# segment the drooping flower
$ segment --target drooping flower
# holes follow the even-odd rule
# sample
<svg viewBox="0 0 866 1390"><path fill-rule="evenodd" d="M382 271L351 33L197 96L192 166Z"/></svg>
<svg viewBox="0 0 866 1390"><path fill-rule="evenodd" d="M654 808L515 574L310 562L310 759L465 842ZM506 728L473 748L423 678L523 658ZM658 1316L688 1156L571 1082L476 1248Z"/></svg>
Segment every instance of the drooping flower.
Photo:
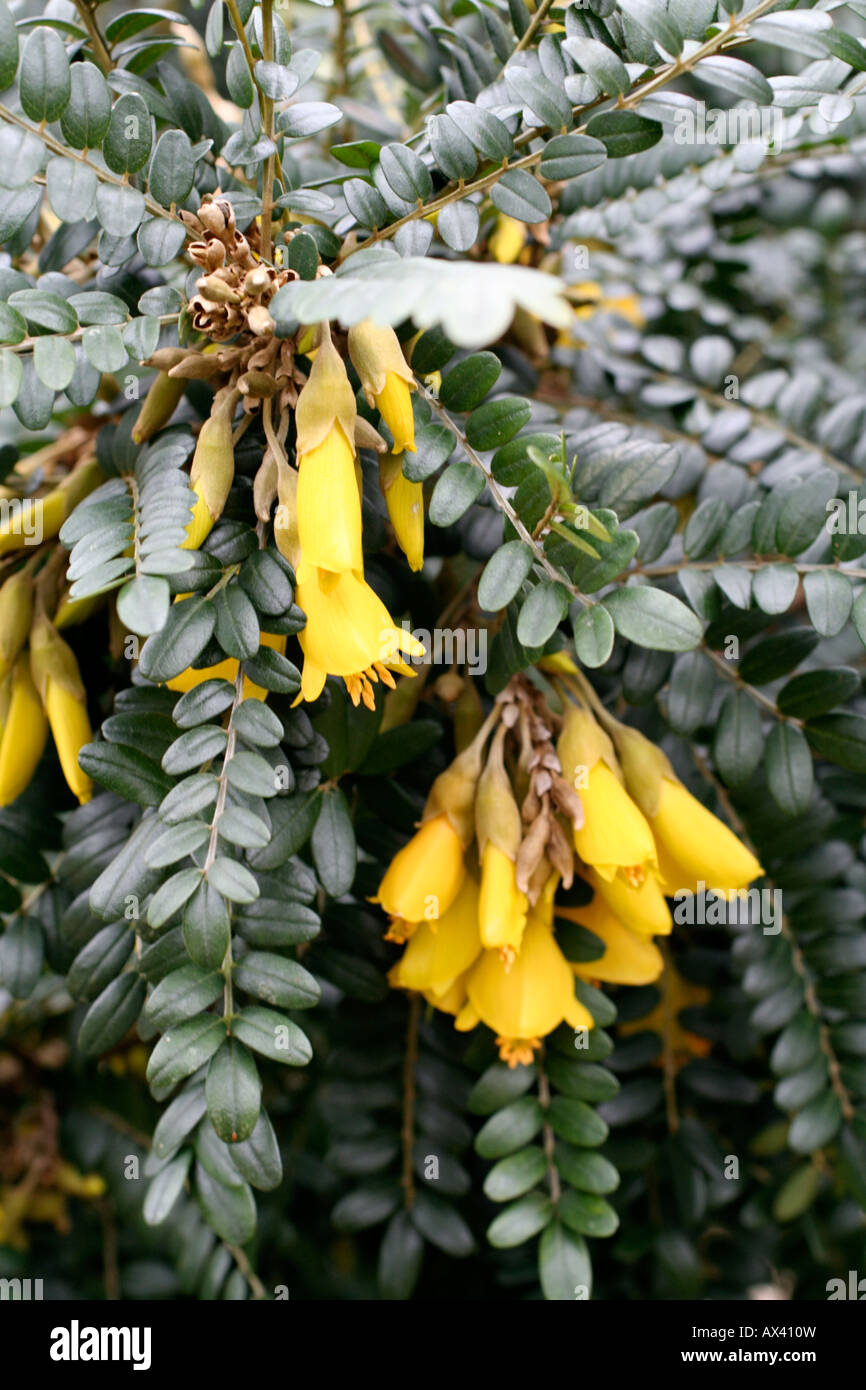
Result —
<svg viewBox="0 0 866 1390"><path fill-rule="evenodd" d="M641 985L651 983L659 977L664 967L663 957L653 942L627 928L614 914L602 898L597 895L589 905L579 908L557 907L557 915L584 926L604 942L605 948L603 956L590 962L572 964L573 971L580 978L620 984Z"/></svg>
<svg viewBox="0 0 866 1390"><path fill-rule="evenodd" d="M83 805L92 798L92 781L79 765L80 749L93 739L88 715L86 693L74 653L45 615L40 614L33 625L30 641L30 664L34 683L42 699L64 776L70 789Z"/></svg>
<svg viewBox="0 0 866 1390"><path fill-rule="evenodd" d="M463 883L466 871L462 843L446 814L442 813L424 821L418 830L392 860L380 884L375 900L389 916L411 923L440 919L449 910Z"/></svg>
<svg viewBox="0 0 866 1390"><path fill-rule="evenodd" d="M708 890L728 891L744 888L763 873L762 866L754 855L721 820L712 813L679 782L665 778L661 785L658 810L651 822L659 852L659 862L665 890L668 894L685 891L696 892L701 884Z"/></svg>
<svg viewBox="0 0 866 1390"><path fill-rule="evenodd" d="M348 346L351 359L361 381L368 404L378 409L393 437L393 453L399 454L405 451L415 452L414 421L410 392L416 389L414 377L404 358L394 329L365 320L349 329Z"/></svg>
<svg viewBox="0 0 866 1390"><path fill-rule="evenodd" d="M225 387L214 396L210 417L203 424L198 437L190 471L190 487L195 496L191 519L187 525L186 536L181 548L197 550L209 534L222 513L234 478L234 452L232 438L232 416L241 392Z"/></svg>
<svg viewBox="0 0 866 1390"><path fill-rule="evenodd" d="M611 880L606 880L594 870L589 870L586 876L597 895L605 902L610 910L629 930L648 936L669 934L672 928L672 919L661 884L654 873L647 873L641 883L636 886L620 875L615 875Z"/></svg>
<svg viewBox="0 0 866 1390"><path fill-rule="evenodd" d="M306 625L298 636L304 655L301 698L311 701L319 697L328 674L343 677L354 705L362 701L369 709L374 707L373 685L379 681L392 688L394 683L391 671L413 674L403 658L424 656L424 646L403 628L397 628L382 601L360 575L350 570L335 575L310 564L303 558L298 568L296 599L306 616Z"/></svg>
<svg viewBox="0 0 866 1390"><path fill-rule="evenodd" d="M299 544L305 564L336 576L352 570L360 577L363 573L361 503L355 470L355 438L356 404L344 363L327 332L318 350L307 381L298 398L296 413L298 473L296 505ZM325 577L321 583L336 582Z"/></svg>
<svg viewBox="0 0 866 1390"><path fill-rule="evenodd" d="M0 807L8 806L24 791L32 778L45 746L48 729L48 724L42 702L32 678L28 653L24 652L19 656L4 688L8 701L0 735Z"/></svg>
<svg viewBox="0 0 866 1390"><path fill-rule="evenodd" d="M410 481L403 473L401 455L385 454L380 458L379 465L380 484L397 541L404 553L413 571L419 571L423 567L424 547L424 517L423 488L421 483Z"/></svg>
<svg viewBox="0 0 866 1390"><path fill-rule="evenodd" d="M505 961L499 951L485 951L466 977L467 1002L456 1017L455 1025L459 1031L467 1031L482 1022L496 1033L501 1058L512 1067L530 1062L542 1039L565 1021L575 1028L593 1028L593 1017L575 996L575 978L550 929L537 915L530 914L523 936L520 953L511 963Z"/></svg>
<svg viewBox="0 0 866 1390"><path fill-rule="evenodd" d="M575 831L575 847L580 858L607 881L619 875L638 887L648 871L657 865L657 853L651 829L645 817L630 797L619 776L613 743L587 710L572 708L566 716L557 748L564 774L579 790L585 814L583 827Z"/></svg>
<svg viewBox="0 0 866 1390"><path fill-rule="evenodd" d="M449 907L436 920L422 921L411 937L401 958L390 972L389 979L393 986L425 993L436 1001L449 994L455 983L474 962L482 949L478 928L478 886L470 876L466 875L459 891Z"/></svg>
<svg viewBox="0 0 866 1390"><path fill-rule="evenodd" d="M506 729L501 724L493 739L485 767L479 779L475 805L475 827L482 872L479 911L480 939L486 948L499 949L507 961L520 949L528 908L528 898L518 887L516 861L522 838L521 818L504 764L503 754Z"/></svg>

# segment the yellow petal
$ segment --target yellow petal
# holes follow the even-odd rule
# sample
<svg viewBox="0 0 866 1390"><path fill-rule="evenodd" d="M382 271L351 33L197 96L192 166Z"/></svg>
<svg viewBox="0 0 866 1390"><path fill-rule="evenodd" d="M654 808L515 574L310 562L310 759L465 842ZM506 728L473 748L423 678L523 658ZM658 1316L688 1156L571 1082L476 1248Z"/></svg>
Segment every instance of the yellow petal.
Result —
<svg viewBox="0 0 866 1390"><path fill-rule="evenodd" d="M495 260L503 264L512 264L518 259L527 238L527 230L525 224L500 212L496 227L489 239L489 248Z"/></svg>
<svg viewBox="0 0 866 1390"><path fill-rule="evenodd" d="M213 528L215 519L209 510L202 492L202 483L200 479L191 488L197 497L192 512L191 519L186 528L186 537L180 548L198 550Z"/></svg>
<svg viewBox="0 0 866 1390"><path fill-rule="evenodd" d="M682 891L695 892L702 883L705 889L726 891L743 888L763 874L762 866L751 852L728 827L679 783L666 778L662 782L658 811L651 824L658 844L664 890L669 895Z"/></svg>
<svg viewBox="0 0 866 1390"><path fill-rule="evenodd" d="M579 788L585 814L584 826L575 833L575 846L581 859L609 881L621 869L629 880L638 883L643 879L646 867L657 863L657 854L652 832L648 822L605 762L599 761L588 771L586 787Z"/></svg>
<svg viewBox="0 0 866 1390"><path fill-rule="evenodd" d="M573 1026L592 1026L591 1016L575 999L573 974L548 928L530 916L527 922L519 955L509 964L498 951L486 951L470 973L467 982L468 997L483 1022L496 1033L507 1039L535 1039L549 1034L566 1018L580 1018L580 1023Z"/></svg>
<svg viewBox="0 0 866 1390"><path fill-rule="evenodd" d="M346 437L339 423L335 423L322 441L314 448L300 457L297 490L297 512L300 546L305 564L338 573L355 569L359 574L363 569L361 503L356 479L354 449Z"/></svg>
<svg viewBox="0 0 866 1390"><path fill-rule="evenodd" d="M420 482L413 482L405 477L399 465L391 471L388 483L383 489L389 516L397 541L404 553L413 571L419 571L423 567L424 549L424 520L423 487Z"/></svg>
<svg viewBox="0 0 866 1390"><path fill-rule="evenodd" d="M24 791L31 779L43 752L47 736L48 725L44 710L30 673L29 661L25 653L16 663L11 679L11 694L0 746L0 806L8 806Z"/></svg>
<svg viewBox="0 0 866 1390"><path fill-rule="evenodd" d="M459 976L463 975L479 954L481 945L478 929L478 887L470 877L466 875L462 886L450 907L437 921L421 923L408 942L403 955L390 976L392 984L402 988L446 995Z"/></svg>
<svg viewBox="0 0 866 1390"><path fill-rule="evenodd" d="M526 896L517 888L515 863L493 843L488 843L483 853L479 914L481 940L485 948L507 950L513 953L519 951L526 922L528 903Z"/></svg>
<svg viewBox="0 0 866 1390"><path fill-rule="evenodd" d="M49 678L45 698L46 711L64 776L71 790L83 805L92 798L92 781L79 766L78 757L81 747L92 740L92 733L85 704L57 681Z"/></svg>
<svg viewBox="0 0 866 1390"><path fill-rule="evenodd" d="M414 420L409 384L394 372L389 371L386 375L384 387L375 397L376 405L387 425L393 437L393 453L401 453L405 451L416 452L414 432Z"/></svg>
<svg viewBox="0 0 866 1390"><path fill-rule="evenodd" d="M648 872L641 883L635 887L619 874L609 880L604 879L594 871L590 871L587 876L589 882L619 920L631 930L647 936L670 934L672 927L672 917L656 874Z"/></svg>
<svg viewBox="0 0 866 1390"><path fill-rule="evenodd" d="M410 922L434 921L442 918L454 901L463 883L465 870L462 844L446 815L442 814L425 822L391 862L380 884L377 897L372 900L378 902L389 916L398 917Z"/></svg>
<svg viewBox="0 0 866 1390"><path fill-rule="evenodd" d="M558 908L558 915L579 923L599 937L605 944L605 954L596 960L572 965L575 974L583 979L633 985L650 984L659 977L664 967L664 962L660 952L652 941L629 930L617 919L603 900L597 894L590 905L577 909Z"/></svg>

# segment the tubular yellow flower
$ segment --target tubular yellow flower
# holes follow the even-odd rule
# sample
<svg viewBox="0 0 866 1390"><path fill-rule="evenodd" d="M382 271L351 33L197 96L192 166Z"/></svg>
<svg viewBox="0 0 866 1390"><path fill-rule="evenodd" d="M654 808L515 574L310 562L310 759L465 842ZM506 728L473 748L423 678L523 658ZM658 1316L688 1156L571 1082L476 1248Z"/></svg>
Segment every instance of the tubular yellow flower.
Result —
<svg viewBox="0 0 866 1390"><path fill-rule="evenodd" d="M485 767L479 779L475 803L476 836L482 869L480 908L479 918L482 943L487 948L499 949L507 962L520 950L529 901L517 885L516 862L522 838L521 817L504 764L505 725L500 724L493 738Z"/></svg>
<svg viewBox="0 0 866 1390"><path fill-rule="evenodd" d="M744 888L764 872L758 860L731 830L678 782L668 778L662 778L657 814L650 821L659 851L659 861L665 890L669 895L681 891L696 892L700 883L710 890L729 891Z"/></svg>
<svg viewBox="0 0 866 1390"><path fill-rule="evenodd" d="M587 710L573 708L566 716L558 744L558 751L564 775L579 791L585 812L583 828L575 831L574 841L578 856L604 879L611 880L619 873L634 886L640 886L648 868L657 866L657 852L649 824L622 784L612 742Z"/></svg>
<svg viewBox="0 0 866 1390"><path fill-rule="evenodd" d="M391 986L430 993L436 999L449 993L455 983L474 962L482 949L478 928L478 910L479 894L477 884L467 875L451 906L441 914L438 920L422 922L412 936L400 960L389 973Z"/></svg>
<svg viewBox="0 0 866 1390"><path fill-rule="evenodd" d="M354 448L345 435L339 421L335 423L323 440L300 457L297 488L297 510L299 541L305 564L336 575L348 571L363 572L361 502L356 478Z"/></svg>
<svg viewBox="0 0 866 1390"><path fill-rule="evenodd" d="M425 821L409 841L392 860L379 886L378 895L371 901L379 903L387 914L413 923L440 920L453 904L463 883L466 871L461 840L444 813Z"/></svg>
<svg viewBox="0 0 866 1390"><path fill-rule="evenodd" d="M588 881L618 919L630 930L645 936L668 935L672 928L672 917L658 879L654 873L648 873L637 887L618 874L608 881L592 870L587 873Z"/></svg>
<svg viewBox="0 0 866 1390"><path fill-rule="evenodd" d="M479 920L481 939L485 948L500 950L505 960L511 960L520 949L526 922L528 903L527 897L517 888L515 862L491 841L483 851Z"/></svg>
<svg viewBox="0 0 866 1390"><path fill-rule="evenodd" d="M393 453L415 452L414 423L410 392L415 389L414 377L406 362L394 330L366 320L349 329L348 344L351 359L360 378L368 404L376 406L393 435Z"/></svg>
<svg viewBox="0 0 866 1390"><path fill-rule="evenodd" d="M593 1027L593 1017L575 997L575 978L548 926L534 916L529 916L520 953L509 967L498 951L485 951L468 975L466 983L468 1000L454 1022L459 1031L466 1031L482 1021L496 1033L501 1057L511 1066L531 1061L534 1050L540 1046L541 1039L565 1021L573 1027Z"/></svg>
<svg viewBox="0 0 866 1390"><path fill-rule="evenodd" d="M58 486L38 498L25 498L10 505L7 514L0 525L0 555L40 543L57 535L63 523L80 501L104 481L105 477L95 459L91 458L80 461Z"/></svg>
<svg viewBox="0 0 866 1390"><path fill-rule="evenodd" d="M184 379L171 378L165 369L159 372L153 381L143 403L132 432L133 441L138 445L147 441L168 423L183 396L187 383Z"/></svg>
<svg viewBox="0 0 866 1390"><path fill-rule="evenodd" d="M42 703L32 677L27 653L23 653L17 660L10 679L10 696L0 743L0 807L8 806L25 790L33 775L43 752L47 736L48 724Z"/></svg>
<svg viewBox="0 0 866 1390"><path fill-rule="evenodd" d="M489 239L489 248L495 260L503 264L512 264L518 259L527 239L527 229L525 224L501 212L498 217L496 227Z"/></svg>
<svg viewBox="0 0 866 1390"><path fill-rule="evenodd" d="M584 926L605 942L604 956L590 962L571 965L574 972L580 978L620 984L641 985L652 983L661 975L664 967L663 957L653 942L629 930L612 912L602 899L596 895L591 904L581 908L557 908L557 915Z"/></svg>
<svg viewBox="0 0 866 1390"><path fill-rule="evenodd" d="M395 685L390 670L413 674L402 658L406 656L424 656L424 646L402 628L397 628L381 600L359 574L347 570L337 576L311 565L304 559L297 570L297 602L306 615L306 625L298 636L304 655L301 698L314 701L321 692L328 674L343 677L354 705L362 701L369 709L374 707L373 684L380 680L389 687Z"/></svg>
<svg viewBox="0 0 866 1390"><path fill-rule="evenodd" d="M4 679L11 669L29 633L32 619L32 586L30 578L23 569L9 577L0 589L0 680Z"/></svg>
<svg viewBox="0 0 866 1390"><path fill-rule="evenodd" d="M52 734L66 782L81 804L89 802L92 796L92 782L88 775L80 768L78 759L81 748L92 740L92 732L85 703L70 692L64 684L49 677L45 695L45 706Z"/></svg>
<svg viewBox="0 0 866 1390"><path fill-rule="evenodd" d="M196 498L186 536L181 548L198 549L222 514L234 477L234 455L232 439L232 414L241 393L237 390L226 388L215 396L210 415L199 432L190 472L190 486Z"/></svg>
<svg viewBox="0 0 866 1390"><path fill-rule="evenodd" d="M380 458L379 467L380 484L397 541L404 553L413 571L420 571L423 565L424 551L424 522L423 487L420 482L412 482L403 475L401 455L385 454Z"/></svg>

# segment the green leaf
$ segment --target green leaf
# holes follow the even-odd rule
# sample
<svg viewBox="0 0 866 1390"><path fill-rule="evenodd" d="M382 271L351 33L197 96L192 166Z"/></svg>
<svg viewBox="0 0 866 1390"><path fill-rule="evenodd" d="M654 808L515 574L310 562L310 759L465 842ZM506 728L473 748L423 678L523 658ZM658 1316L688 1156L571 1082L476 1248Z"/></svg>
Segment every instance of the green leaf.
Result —
<svg viewBox="0 0 866 1390"><path fill-rule="evenodd" d="M809 617L816 631L823 637L833 637L844 628L851 613L853 598L851 582L843 573L832 569L823 569L805 574L803 578L803 589Z"/></svg>
<svg viewBox="0 0 866 1390"><path fill-rule="evenodd" d="M55 157L48 161L45 173L48 198L58 218L65 222L77 222L91 216L97 189L97 177L93 169L83 164L79 160Z"/></svg>
<svg viewBox="0 0 866 1390"><path fill-rule="evenodd" d="M141 1213L149 1226L159 1226L169 1215L183 1189L192 1156L191 1151L187 1150L165 1166L150 1182Z"/></svg>
<svg viewBox="0 0 866 1390"><path fill-rule="evenodd" d="M466 437L473 448L480 451L497 449L511 439L530 420L531 410L529 402L522 397L500 396L494 400L486 402L472 412L466 424Z"/></svg>
<svg viewBox="0 0 866 1390"><path fill-rule="evenodd" d="M605 1141L608 1132L607 1125L589 1105L579 1100L558 1096L551 1101L548 1114L551 1125L558 1136L581 1147L596 1147Z"/></svg>
<svg viewBox="0 0 866 1390"><path fill-rule="evenodd" d="M249 1186L242 1182L240 1186L229 1187L214 1179L201 1164L197 1163L195 1173L195 1186L197 1200L208 1223L221 1238L232 1245L243 1246L252 1238L256 1227L256 1212L255 1201Z"/></svg>
<svg viewBox="0 0 866 1390"><path fill-rule="evenodd" d="M562 1220L575 1234L596 1237L607 1237L615 1233L619 1225L619 1219L615 1210L603 1197L589 1193L569 1190L563 1193L559 1206L559 1213Z"/></svg>
<svg viewBox="0 0 866 1390"><path fill-rule="evenodd" d="M33 348L33 358L36 372L42 382L53 390L62 391L71 381L75 371L75 351L73 345L64 338L52 337L41 337L36 339Z"/></svg>
<svg viewBox="0 0 866 1390"><path fill-rule="evenodd" d="M311 1059L312 1051L309 1042L300 1028L282 1015L271 1010L257 1006L251 1006L243 1009L232 1022L232 1032L239 1040L271 1060L292 1066L303 1066Z"/></svg>
<svg viewBox="0 0 866 1390"><path fill-rule="evenodd" d="M549 1301L570 1301L589 1298L592 1286L592 1268L586 1245L583 1239L567 1230L557 1221L547 1227L539 1244L539 1276L545 1299Z"/></svg>
<svg viewBox="0 0 866 1390"><path fill-rule="evenodd" d="M501 371L501 361L491 352L480 352L467 357L456 365L443 377L440 392L440 401L449 410L461 413L471 411L482 402L497 380Z"/></svg>
<svg viewBox="0 0 866 1390"><path fill-rule="evenodd" d="M517 638L523 646L531 649L541 647L549 640L567 612L569 601L569 593L565 587L554 582L545 580L534 587L522 605L517 624Z"/></svg>
<svg viewBox="0 0 866 1390"><path fill-rule="evenodd" d="M514 1248L535 1236L549 1224L554 1214L554 1209L549 1197L539 1192L531 1192L510 1205L496 1217L487 1229L487 1240L496 1248Z"/></svg>
<svg viewBox="0 0 866 1390"><path fill-rule="evenodd" d="M223 992L225 981L217 969L207 969L195 964L187 964L165 976L151 993L144 1011L144 1017L162 1032L175 1025L203 1013Z"/></svg>
<svg viewBox="0 0 866 1390"><path fill-rule="evenodd" d="M58 32L52 28L39 26L32 31L25 41L21 57L19 75L19 98L25 114L36 123L55 121L61 116L70 100L70 68L63 42Z"/></svg>
<svg viewBox="0 0 866 1390"><path fill-rule="evenodd" d="M141 97L134 93L126 93L120 97L113 107L102 147L103 157L108 168L118 175L133 173L142 168L150 157L152 146L152 122L150 112Z"/></svg>
<svg viewBox="0 0 866 1390"><path fill-rule="evenodd" d="M629 111L608 111L593 116L587 124L587 135L602 142L610 158L620 158L637 153L652 147L662 138L662 126L658 122Z"/></svg>
<svg viewBox="0 0 866 1390"><path fill-rule="evenodd" d="M828 1089L824 1094L804 1107L794 1118L789 1129L788 1142L791 1149L796 1153L808 1154L812 1153L828 1144L835 1136L842 1121L842 1113L840 1099L834 1091Z"/></svg>
<svg viewBox="0 0 866 1390"><path fill-rule="evenodd" d="M544 178L553 181L574 179L600 166L607 159L607 150L601 140L578 134L567 134L554 137L545 145L538 170Z"/></svg>
<svg viewBox="0 0 866 1390"><path fill-rule="evenodd" d="M810 1163L804 1165L791 1174L776 1194L773 1202L772 1213L775 1220L781 1223L787 1223L803 1215L812 1204L818 1192L820 1184L820 1173L816 1166Z"/></svg>
<svg viewBox="0 0 866 1390"><path fill-rule="evenodd" d="M768 785L773 798L784 813L790 816L802 815L808 809L811 799L813 783L812 759L808 744L803 734L795 725L785 723L777 725L771 732L766 751L766 771Z"/></svg>
<svg viewBox="0 0 866 1390"><path fill-rule="evenodd" d="M215 1130L224 1143L233 1144L251 1137L259 1117L261 1106L261 1082L254 1059L248 1049L233 1038L226 1038L211 1060L207 1074L205 1089L208 1113Z"/></svg>
<svg viewBox="0 0 866 1390"><path fill-rule="evenodd" d="M150 636L142 648L139 666L142 675L155 682L165 682L174 678L193 665L211 638L216 624L216 608L212 601L203 596L197 595L173 604L167 620L161 631Z"/></svg>
<svg viewBox="0 0 866 1390"><path fill-rule="evenodd" d="M498 1202L509 1201L521 1196L540 1183L546 1174L547 1164L543 1150L537 1147L530 1146L501 1160L491 1169L484 1182L483 1189L486 1196L492 1201Z"/></svg>
<svg viewBox="0 0 866 1390"><path fill-rule="evenodd" d="M257 614L252 602L240 585L232 584L223 589L215 596L214 603L216 613L215 634L217 640L225 653L241 662L257 655L260 645L260 632Z"/></svg>
<svg viewBox="0 0 866 1390"><path fill-rule="evenodd" d="M27 999L32 994L41 973L43 958L43 935L40 923L31 917L20 917L9 922L0 940L0 982L14 999Z"/></svg>
<svg viewBox="0 0 866 1390"><path fill-rule="evenodd" d="M499 1110L490 1117L476 1136L475 1145L476 1152L483 1158L496 1159L507 1156L531 1143L542 1127L544 1116L537 1098L530 1096L523 1096Z"/></svg>
<svg viewBox="0 0 866 1390"><path fill-rule="evenodd" d="M826 714L807 721L804 730L809 743L816 753L853 772L866 773L866 717L851 713Z"/></svg>
<svg viewBox="0 0 866 1390"><path fill-rule="evenodd" d="M603 92L613 96L618 96L627 91L630 85L629 73L623 63L610 46L581 34L565 40L563 47L575 60L583 71L593 78Z"/></svg>
<svg viewBox="0 0 866 1390"><path fill-rule="evenodd" d="M517 594L532 568L534 557L531 547L521 540L512 540L499 547L487 562L478 585L478 604L484 611L495 612L506 607Z"/></svg>
<svg viewBox="0 0 866 1390"><path fill-rule="evenodd" d="M661 651L686 651L698 646L704 631L697 616L678 599L664 591L643 586L635 586L616 591L603 600L620 635L639 646Z"/></svg>
<svg viewBox="0 0 866 1390"><path fill-rule="evenodd" d="M146 988L144 980L135 972L127 972L119 976L108 985L91 1005L82 1023L78 1036L78 1048L86 1056L99 1056L115 1047L138 1019L145 996Z"/></svg>
<svg viewBox="0 0 866 1390"><path fill-rule="evenodd" d="M494 1062L482 1075L473 1088L468 1101L468 1108L475 1115L490 1115L512 1101L523 1095L535 1082L537 1074L535 1066L518 1065L512 1069L502 1062Z"/></svg>
<svg viewBox="0 0 866 1390"><path fill-rule="evenodd" d="M386 1230L380 1250L378 1269L378 1287L383 1298L389 1300L405 1300L411 1296L420 1273L425 1243L414 1225L408 1212L400 1211L393 1216Z"/></svg>
<svg viewBox="0 0 866 1390"><path fill-rule="evenodd" d="M149 1059L146 1074L152 1093L157 1100L164 1099L179 1082L203 1066L216 1051L227 1035L224 1022L210 1014L204 1014L171 1027L157 1043Z"/></svg>
<svg viewBox="0 0 866 1390"><path fill-rule="evenodd" d="M2 0L0 4L0 91L5 91L12 83L17 70L19 51L19 43L17 26L7 4Z"/></svg>
<svg viewBox="0 0 866 1390"><path fill-rule="evenodd" d="M89 61L75 61L70 72L71 86L69 102L61 117L61 129L67 145L77 149L99 149L109 125L111 114L111 96L104 77L96 65Z"/></svg>
<svg viewBox="0 0 866 1390"><path fill-rule="evenodd" d="M584 666L594 669L605 664L610 657L613 647L615 635L614 623L609 612L599 604L594 604L581 610L573 624L573 631L576 651L579 659Z"/></svg>
<svg viewBox="0 0 866 1390"><path fill-rule="evenodd" d="M29 325L55 333L66 334L73 332L78 326L78 319L74 310L61 295L42 289L27 289L16 291L9 296L9 305L23 315Z"/></svg>
<svg viewBox="0 0 866 1390"><path fill-rule="evenodd" d="M234 968L233 978L237 987L260 998L269 1004L286 1009L312 1008L320 999L320 987L314 977L296 961L286 959L268 952L249 951Z"/></svg>
<svg viewBox="0 0 866 1390"><path fill-rule="evenodd" d="M184 944L192 960L198 965L217 971L225 958L230 938L230 920L223 896L206 880L202 880L195 892L188 900L184 908L182 923Z"/></svg>
<svg viewBox="0 0 866 1390"><path fill-rule="evenodd" d="M459 461L448 466L435 485L428 507L428 518L431 524L442 527L453 525L479 497L485 486L485 478L481 470L468 461Z"/></svg>
<svg viewBox="0 0 866 1390"><path fill-rule="evenodd" d="M808 719L828 712L839 704L843 704L859 692L862 684L859 674L852 668L843 666L805 672L789 680L776 696L777 706L782 713L797 719Z"/></svg>
<svg viewBox="0 0 866 1390"><path fill-rule="evenodd" d="M748 782L761 762L764 752L764 738L759 711L752 697L742 690L734 690L726 695L719 712L713 748L714 761L727 786L738 787Z"/></svg>
<svg viewBox="0 0 866 1390"><path fill-rule="evenodd" d="M135 748L103 742L84 744L79 753L79 765L93 780L120 796L145 806L159 805L171 786L171 781L153 761Z"/></svg>
<svg viewBox="0 0 866 1390"><path fill-rule="evenodd" d="M549 196L540 183L527 170L513 169L502 176L492 188L490 194L491 201L496 208L505 215L526 223L535 224L544 221L552 215L552 206Z"/></svg>
<svg viewBox="0 0 866 1390"><path fill-rule="evenodd" d="M153 198L167 209L174 204L183 204L191 191L195 173L195 160L189 137L181 130L167 130L161 136L154 151L148 177L149 190Z"/></svg>
<svg viewBox="0 0 866 1390"><path fill-rule="evenodd" d="M316 871L327 892L334 897L339 897L348 892L354 879L357 859L355 836L345 795L338 787L322 794L321 810L312 833L311 846Z"/></svg>

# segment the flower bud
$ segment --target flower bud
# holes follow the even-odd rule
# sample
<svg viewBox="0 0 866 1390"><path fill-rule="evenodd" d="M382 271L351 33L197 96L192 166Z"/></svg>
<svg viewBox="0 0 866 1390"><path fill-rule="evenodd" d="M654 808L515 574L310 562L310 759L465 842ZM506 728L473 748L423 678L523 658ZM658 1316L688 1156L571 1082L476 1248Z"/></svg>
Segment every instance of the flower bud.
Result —
<svg viewBox="0 0 866 1390"><path fill-rule="evenodd" d="M380 460L379 469L380 484L397 541L404 553L413 571L420 571L423 565L424 533L423 485L419 482L413 482L406 478L402 470L402 456L393 454L384 454Z"/></svg>
<svg viewBox="0 0 866 1390"><path fill-rule="evenodd" d="M363 574L361 499L356 477L354 440L356 416L355 398L342 360L327 333L319 348L308 379L299 396L296 411L298 472L297 493L297 514L299 542L305 563L336 577L348 571Z"/></svg>
<svg viewBox="0 0 866 1390"><path fill-rule="evenodd" d="M0 806L9 806L24 791L32 778L45 746L48 726L43 707L31 674L29 658L26 652L19 656L9 681L9 702L0 742Z"/></svg>
<svg viewBox="0 0 866 1390"><path fill-rule="evenodd" d="M393 450L395 454L405 451L416 452L414 437L414 421L410 393L415 387L414 377L406 362L394 330L366 320L348 330L348 344L350 357L360 378L368 404L376 406L389 428L394 439Z"/></svg>
<svg viewBox="0 0 866 1390"><path fill-rule="evenodd" d="M22 570L11 576L0 588L0 680L5 680L28 636L32 620L32 584L29 576Z"/></svg>
<svg viewBox="0 0 866 1390"><path fill-rule="evenodd" d="M81 747L93 739L87 711L86 695L75 656L70 647L59 635L51 622L44 615L37 618L31 633L30 664L34 682L42 699L65 779L70 788L83 805L92 797L92 781L79 766L78 758Z"/></svg>
<svg viewBox="0 0 866 1390"><path fill-rule="evenodd" d="M234 477L234 453L232 437L232 415L241 392L233 389L220 391L215 397L210 415L200 430L190 472L190 486L196 498L186 536L181 548L197 550L222 514Z"/></svg>
<svg viewBox="0 0 866 1390"><path fill-rule="evenodd" d="M137 444L145 443L167 424L183 397L186 384L184 380L170 377L167 370L162 370L157 374L148 391L132 431L132 439Z"/></svg>

